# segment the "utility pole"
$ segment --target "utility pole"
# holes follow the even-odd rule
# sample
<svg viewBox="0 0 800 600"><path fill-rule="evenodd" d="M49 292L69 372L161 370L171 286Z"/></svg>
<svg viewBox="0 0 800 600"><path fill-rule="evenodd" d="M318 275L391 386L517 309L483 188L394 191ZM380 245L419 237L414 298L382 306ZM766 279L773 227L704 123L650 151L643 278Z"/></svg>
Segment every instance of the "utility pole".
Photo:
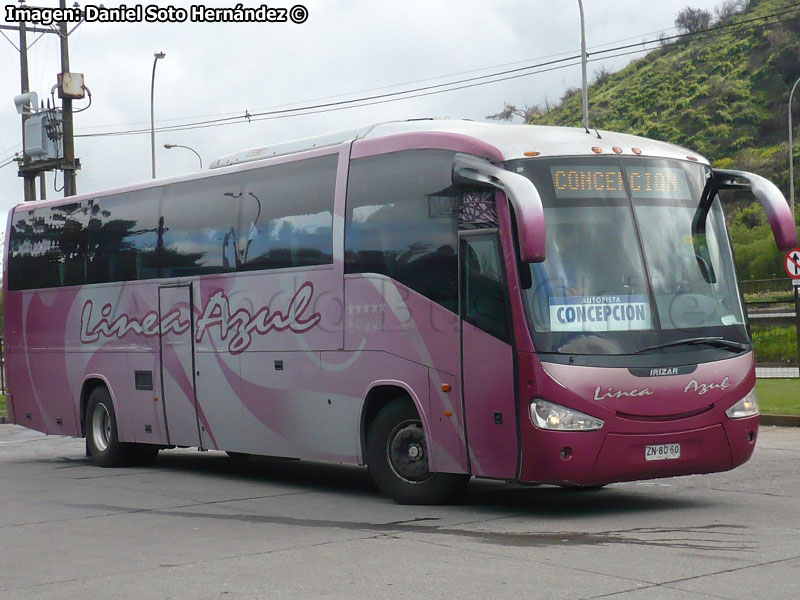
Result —
<svg viewBox="0 0 800 600"><path fill-rule="evenodd" d="M62 20L59 24L59 31L61 55L61 77L59 77L59 90L62 101L63 141L63 153L64 193L65 197L77 195L73 125L72 99L61 93L61 78L66 74L70 73L67 23ZM66 8L66 0L59 0L59 5L62 10Z"/></svg>
<svg viewBox="0 0 800 600"><path fill-rule="evenodd" d="M24 178L24 201L32 201L36 199L36 178L40 176L41 199L46 199L45 180L44 175L47 170L61 170L64 174L64 197L77 195L76 171L81 168L79 159L75 159L72 99L83 99L88 92L91 101L91 94L83 82L83 75L70 73L68 37L83 21L79 22L70 32L67 28L68 21L59 22L57 28L45 28L37 26L28 26L24 20L17 25L0 24L0 29L19 31L20 44L21 94L35 95L29 91L27 33L58 34L60 39L61 61L61 71L58 75L59 98L63 101L59 121L50 118L48 124L61 130L60 148L49 148L45 151L46 159L26 153L25 124L34 115L38 116L42 114L38 106L30 106L31 97L21 98L22 105L14 98L22 112L22 127L23 157L19 164L18 175ZM59 8L66 11L66 0L59 0ZM51 142L55 141L48 129L47 136ZM25 0L18 0L19 4L24 4ZM54 106L53 115L57 112Z"/></svg>
<svg viewBox="0 0 800 600"><path fill-rule="evenodd" d="M21 94L25 94L29 92L28 62L27 57L27 30L24 20L19 26L21 82ZM36 199L35 173L26 171L23 177L24 183L24 201L32 201ZM25 125L28 115L24 109L21 117L22 125L23 155L21 166L24 166L29 160L24 151L25 145Z"/></svg>

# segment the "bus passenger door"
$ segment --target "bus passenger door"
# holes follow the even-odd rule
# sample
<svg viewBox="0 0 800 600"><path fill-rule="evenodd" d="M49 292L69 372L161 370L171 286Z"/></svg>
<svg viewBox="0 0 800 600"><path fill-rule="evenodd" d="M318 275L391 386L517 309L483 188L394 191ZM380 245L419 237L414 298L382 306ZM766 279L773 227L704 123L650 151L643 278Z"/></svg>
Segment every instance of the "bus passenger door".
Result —
<svg viewBox="0 0 800 600"><path fill-rule="evenodd" d="M511 479L516 477L518 465L518 436L514 378L514 355L511 340L512 330L500 241L497 230L460 231L460 301L462 374L465 427L472 475Z"/></svg>
<svg viewBox="0 0 800 600"><path fill-rule="evenodd" d="M201 446L195 387L194 366L194 349L193 304L192 285L180 285L159 287L160 370L162 389L162 397L169 444L185 446Z"/></svg>

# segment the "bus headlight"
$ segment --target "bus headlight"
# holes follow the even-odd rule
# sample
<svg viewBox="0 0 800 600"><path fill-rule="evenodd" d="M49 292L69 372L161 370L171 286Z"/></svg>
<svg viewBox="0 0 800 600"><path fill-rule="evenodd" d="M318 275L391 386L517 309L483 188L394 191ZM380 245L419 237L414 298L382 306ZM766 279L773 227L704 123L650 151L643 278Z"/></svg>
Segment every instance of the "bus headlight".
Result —
<svg viewBox="0 0 800 600"><path fill-rule="evenodd" d="M740 400L735 404L726 410L726 415L732 419L736 419L754 416L759 414L757 396L754 388Z"/></svg>
<svg viewBox="0 0 800 600"><path fill-rule="evenodd" d="M533 399L530 408L531 417L535 425L541 429L565 431L588 431L600 429L604 425L603 421L582 413L541 399Z"/></svg>

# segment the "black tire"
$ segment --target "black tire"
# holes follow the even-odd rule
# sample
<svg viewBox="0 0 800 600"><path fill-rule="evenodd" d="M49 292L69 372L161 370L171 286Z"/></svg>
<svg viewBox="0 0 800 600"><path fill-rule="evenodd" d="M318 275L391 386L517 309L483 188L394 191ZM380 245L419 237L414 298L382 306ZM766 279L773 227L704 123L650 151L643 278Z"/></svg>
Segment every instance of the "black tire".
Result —
<svg viewBox="0 0 800 600"><path fill-rule="evenodd" d="M378 413L368 432L366 453L369 471L374 481L382 492L397 502L404 504L440 504L454 501L463 493L469 480L469 475L429 472L427 445L424 432L418 413L409 398L401 397L392 401Z"/></svg>
<svg viewBox="0 0 800 600"><path fill-rule="evenodd" d="M154 463L160 447L154 445L123 443L119 441L116 416L109 392L104 386L98 386L90 393L85 418L85 429L88 450L95 463L102 467L117 467L137 465L148 465Z"/></svg>

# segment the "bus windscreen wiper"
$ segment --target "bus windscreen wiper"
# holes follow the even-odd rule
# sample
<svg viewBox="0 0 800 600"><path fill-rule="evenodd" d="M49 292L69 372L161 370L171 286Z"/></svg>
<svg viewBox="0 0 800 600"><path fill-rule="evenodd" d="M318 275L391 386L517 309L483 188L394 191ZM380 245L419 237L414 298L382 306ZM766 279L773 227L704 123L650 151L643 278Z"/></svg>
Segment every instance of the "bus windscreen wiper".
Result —
<svg viewBox="0 0 800 600"><path fill-rule="evenodd" d="M682 345L687 345L706 344L738 351L743 351L748 349L748 345L725 339L721 337L696 337L694 338L688 338L646 347L639 350L635 353L641 353L653 350Z"/></svg>

